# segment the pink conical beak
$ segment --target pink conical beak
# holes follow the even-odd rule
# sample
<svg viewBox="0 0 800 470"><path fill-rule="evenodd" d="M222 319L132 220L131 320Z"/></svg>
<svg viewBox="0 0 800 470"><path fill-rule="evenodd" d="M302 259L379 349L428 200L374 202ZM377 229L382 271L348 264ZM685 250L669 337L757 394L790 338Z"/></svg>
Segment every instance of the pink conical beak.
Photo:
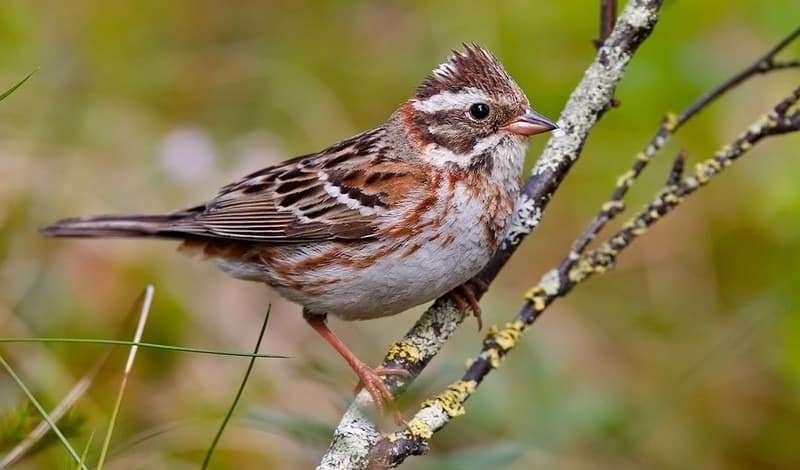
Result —
<svg viewBox="0 0 800 470"><path fill-rule="evenodd" d="M527 137L546 132L556 129L558 126L547 118L528 108L524 113L517 117L503 128L506 130L521 136Z"/></svg>

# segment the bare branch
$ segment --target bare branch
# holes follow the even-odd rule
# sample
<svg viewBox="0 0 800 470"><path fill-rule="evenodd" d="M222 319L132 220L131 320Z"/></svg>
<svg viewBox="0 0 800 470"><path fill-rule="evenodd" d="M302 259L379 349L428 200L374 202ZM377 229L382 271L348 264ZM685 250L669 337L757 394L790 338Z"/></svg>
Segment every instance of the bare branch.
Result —
<svg viewBox="0 0 800 470"><path fill-rule="evenodd" d="M734 88L755 75L765 74L775 70L780 70L789 68L798 67L798 61L777 62L774 57L800 36L800 27L798 27L766 53L749 66L733 76L721 85L715 88L699 99L695 103L684 110L681 114L676 117L675 126L673 132L685 123L690 118L704 109L709 104L731 89Z"/></svg>
<svg viewBox="0 0 800 470"><path fill-rule="evenodd" d="M790 61L773 61L771 64L772 69L775 70L794 68L800 68L800 60L794 60Z"/></svg>
<svg viewBox="0 0 800 470"><path fill-rule="evenodd" d="M611 33L615 24L617 8L617 4L616 0L600 0L600 16L599 37L593 41L596 48L600 48Z"/></svg>
<svg viewBox="0 0 800 470"><path fill-rule="evenodd" d="M677 185L680 181L683 176L685 164L686 157L686 153L682 150L676 157L673 161L671 168L666 181L666 186L670 186Z"/></svg>

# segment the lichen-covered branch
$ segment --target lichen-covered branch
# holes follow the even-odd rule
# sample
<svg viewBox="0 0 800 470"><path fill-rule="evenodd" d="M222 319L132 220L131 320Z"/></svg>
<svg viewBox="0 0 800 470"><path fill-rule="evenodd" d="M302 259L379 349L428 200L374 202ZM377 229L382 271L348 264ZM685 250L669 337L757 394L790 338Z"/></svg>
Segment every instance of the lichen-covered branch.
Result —
<svg viewBox="0 0 800 470"><path fill-rule="evenodd" d="M512 229L498 252L478 277L487 286L497 275L525 236L536 227L553 194L578 158L592 128L612 103L614 91L634 53L649 35L656 23L662 0L630 0L621 13L608 37L567 102L558 122L561 130L552 136L534 168L532 175L522 189ZM440 298L424 314L402 339L392 345L383 363L387 367L401 367L412 373L408 378L390 377L386 383L394 393L400 393L421 372L463 320L463 315L448 299ZM369 449L381 439L381 435L365 413L370 401L368 394L361 392L346 411L338 425L327 453L323 457L318 469L346 469L366 468Z"/></svg>
<svg viewBox="0 0 800 470"><path fill-rule="evenodd" d="M775 56L800 37L800 27L798 27L763 55L721 84L699 98L678 114L668 113L661 123L643 151L638 154L630 169L619 178L610 198L601 208L595 217L573 244L570 254L564 259L558 269L562 278L569 272L588 246L609 222L625 209L623 200L628 190L654 157L683 125L726 93L754 77L776 71L794 67L799 61L777 61Z"/></svg>
<svg viewBox="0 0 800 470"><path fill-rule="evenodd" d="M526 302L514 320L500 329L493 327L485 338L480 352L459 381L453 383L443 392L424 402L405 429L386 436L372 448L370 458L374 466L380 468L393 467L403 462L406 457L424 452L432 435L449 423L451 419L465 413L463 405L490 372L498 367L503 359L518 343L521 337L554 300L567 294L576 286L594 275L606 272L613 267L620 253L651 226L677 207L690 195L705 185L766 137L800 131L800 110L796 109L800 94L800 87L729 144L716 152L714 156L698 164L690 175L682 176L683 154L676 158L665 185L646 206L596 249L588 252L569 264L573 266L564 277L557 267L544 274L538 284L525 295Z"/></svg>

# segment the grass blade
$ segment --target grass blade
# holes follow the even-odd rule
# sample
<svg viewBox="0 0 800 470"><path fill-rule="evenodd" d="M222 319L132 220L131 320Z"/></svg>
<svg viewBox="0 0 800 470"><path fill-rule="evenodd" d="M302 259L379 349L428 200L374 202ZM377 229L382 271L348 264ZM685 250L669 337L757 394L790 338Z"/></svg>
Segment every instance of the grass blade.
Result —
<svg viewBox="0 0 800 470"><path fill-rule="evenodd" d="M81 455L81 460L77 466L75 470L79 470L84 467L85 467L85 463L94 437L94 431L89 436L89 437L83 451Z"/></svg>
<svg viewBox="0 0 800 470"><path fill-rule="evenodd" d="M255 354L250 360L243 379L231 404L207 452L201 467L203 470L207 469L215 449L241 397L255 363L256 358ZM254 350L254 354L258 353L265 333L269 318L271 309L271 304L265 316Z"/></svg>
<svg viewBox="0 0 800 470"><path fill-rule="evenodd" d="M0 363L1 364L31 402L54 433L62 443L76 463L80 464L83 470L87 470L85 465L81 464L81 459L75 450L45 410L20 378L6 361L2 355L0 355Z"/></svg>
<svg viewBox="0 0 800 470"><path fill-rule="evenodd" d="M37 69L29 73L26 77L25 77L13 86L1 94L0 95L0 101L2 101L14 92L36 73L39 70Z"/></svg>
<svg viewBox="0 0 800 470"><path fill-rule="evenodd" d="M129 376L133 366L138 349L138 345L133 345L130 350L117 396L103 444L97 466L98 470L102 469L108 451L115 426L116 420L120 410L122 400ZM152 303L154 293L154 289L152 285L148 285L144 292L144 296L142 301L140 315L134 337L134 342L140 342L144 330Z"/></svg>
<svg viewBox="0 0 800 470"><path fill-rule="evenodd" d="M75 343L105 345L118 346L133 346L177 352L183 352L224 356L286 359L291 357L289 356L268 354L260 354L233 352L209 349L177 346L154 343L121 340L107 339L75 338L43 337L0 337L0 343Z"/></svg>

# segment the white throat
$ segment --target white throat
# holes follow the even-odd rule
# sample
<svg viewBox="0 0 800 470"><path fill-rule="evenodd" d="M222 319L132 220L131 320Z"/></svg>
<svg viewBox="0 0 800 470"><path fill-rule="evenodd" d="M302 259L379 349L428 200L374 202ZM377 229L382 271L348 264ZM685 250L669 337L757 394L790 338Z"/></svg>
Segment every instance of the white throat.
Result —
<svg viewBox="0 0 800 470"><path fill-rule="evenodd" d="M425 160L437 167L444 167L450 165L454 165L460 168L469 168L473 163L475 158L486 156L487 150L492 161L493 173L498 176L508 173L516 178L520 177L528 145L528 139L511 135L505 132L499 132L483 139L467 154L458 154L435 143L429 143L424 147Z"/></svg>

